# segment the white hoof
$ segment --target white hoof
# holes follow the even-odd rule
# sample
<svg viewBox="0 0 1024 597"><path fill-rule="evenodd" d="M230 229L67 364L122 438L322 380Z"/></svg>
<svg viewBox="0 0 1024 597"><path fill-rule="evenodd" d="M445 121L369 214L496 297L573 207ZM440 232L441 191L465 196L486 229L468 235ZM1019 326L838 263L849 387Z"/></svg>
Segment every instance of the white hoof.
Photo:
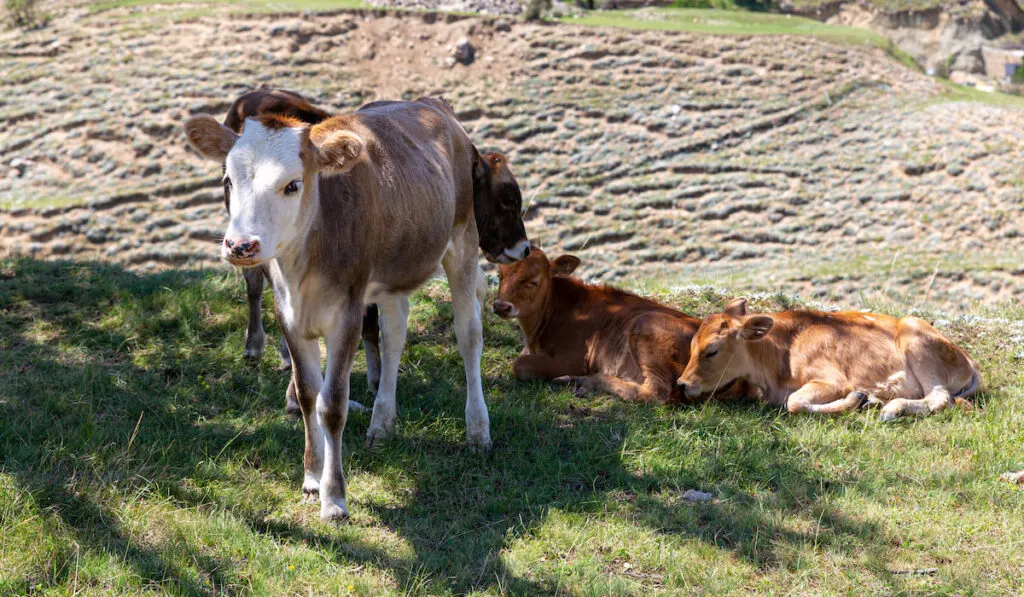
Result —
<svg viewBox="0 0 1024 597"><path fill-rule="evenodd" d="M472 451L488 452L492 447L492 443L489 432L489 429L485 428L474 432L467 432L467 441Z"/></svg>
<svg viewBox="0 0 1024 597"><path fill-rule="evenodd" d="M393 424L391 425L377 425L371 424L371 425L367 432L365 448L370 449L381 444L389 439L393 436L394 428Z"/></svg>
<svg viewBox="0 0 1024 597"><path fill-rule="evenodd" d="M319 500L319 480L310 473L306 472L302 487L303 499L307 502L315 502Z"/></svg>
<svg viewBox="0 0 1024 597"><path fill-rule="evenodd" d="M349 513L346 501L344 498L333 500L329 498L325 498L321 503L321 521L326 523L337 522L346 522L349 518Z"/></svg>
<svg viewBox="0 0 1024 597"><path fill-rule="evenodd" d="M894 421L900 417L899 411L892 409L883 409L880 417L883 422L889 422Z"/></svg>

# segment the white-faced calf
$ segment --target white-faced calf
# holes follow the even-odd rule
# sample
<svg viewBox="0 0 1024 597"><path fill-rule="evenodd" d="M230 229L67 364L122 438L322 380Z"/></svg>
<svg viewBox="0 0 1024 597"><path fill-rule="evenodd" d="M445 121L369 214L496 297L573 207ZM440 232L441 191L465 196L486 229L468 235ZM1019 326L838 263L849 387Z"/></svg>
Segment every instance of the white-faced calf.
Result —
<svg viewBox="0 0 1024 597"><path fill-rule="evenodd" d="M706 317L693 338L689 361L678 382L688 395L697 396L740 378L770 403L786 407L790 412L839 413L872 404L882 404L882 420L891 420L906 414L924 414L938 411L979 391L981 383L978 367L967 354L928 323L916 317L901 318L862 312L826 312L798 310L767 314L747 314L747 300L739 297L728 304L723 312Z"/></svg>
<svg viewBox="0 0 1024 597"><path fill-rule="evenodd" d="M479 239L474 213L473 147L461 126L434 100L377 103L350 115L334 117L312 126L292 117L274 116L246 120L240 136L208 115L191 118L185 125L187 139L203 155L224 164L230 216L221 251L224 259L235 266L250 267L268 264L275 295L275 310L293 357L292 378L302 412L306 437L304 494L319 497L323 520L348 518L341 454L341 435L348 413L350 371L360 332L365 303L377 303L382 327L382 363L380 384L367 437L368 446L392 434L396 415L395 392L400 354L404 346L409 309L408 294L429 278L440 262L446 272L451 289L458 349L464 361L467 384L466 418L468 439L473 446L490 447L489 421L479 372L482 343L479 305L476 296ZM319 337L327 339L326 374L321 369Z"/></svg>

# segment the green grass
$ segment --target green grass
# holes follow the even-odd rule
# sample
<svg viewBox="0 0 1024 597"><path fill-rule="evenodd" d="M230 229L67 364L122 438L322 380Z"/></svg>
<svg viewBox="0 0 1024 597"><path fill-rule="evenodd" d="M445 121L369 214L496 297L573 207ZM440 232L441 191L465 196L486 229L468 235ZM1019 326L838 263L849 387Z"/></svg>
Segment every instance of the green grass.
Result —
<svg viewBox="0 0 1024 597"><path fill-rule="evenodd" d="M996 480L997 474L1024 466L1024 390L1013 354L1021 349L1002 324L957 325L951 332L980 362L990 389L973 412L948 411L926 419L882 425L874 412L834 418L791 417L749 402L681 408L627 405L604 395L585 399L510 377L509 364L521 346L514 326L488 317L483 367L495 447L486 457L464 448L462 368L451 332L451 311L440 283L417 295L399 383L399 425L396 437L374 452L362 448L369 417L354 414L345 431L345 468L350 484L352 523L337 528L319 523L317 506L300 502L302 439L299 423L282 413L286 380L269 355L256 367L241 361L244 309L240 279L231 273L178 271L141 275L106 265L0 260L0 594L342 595L347 594L629 595L757 592L808 595L862 593L1009 594L1024 591L1019 545L1024 532L1024 492ZM703 292L671 299L691 312L706 313L721 304L721 295ZM687 504L680 494L691 487L716 494L713 504ZM366 381L359 370L353 375L353 396L366 398ZM901 574L934 567L935 574Z"/></svg>

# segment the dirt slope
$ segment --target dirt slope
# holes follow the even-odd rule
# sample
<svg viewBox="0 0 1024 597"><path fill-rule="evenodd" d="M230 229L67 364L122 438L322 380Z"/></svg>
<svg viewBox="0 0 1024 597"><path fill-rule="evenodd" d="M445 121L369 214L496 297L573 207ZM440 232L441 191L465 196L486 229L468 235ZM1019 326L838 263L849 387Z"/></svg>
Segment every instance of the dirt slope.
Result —
<svg viewBox="0 0 1024 597"><path fill-rule="evenodd" d="M214 238L225 224L217 166L200 160L186 148L179 124L191 113L222 113L237 94L259 85L282 86L306 93L333 110L349 110L373 99L445 94L481 147L508 152L530 203L527 230L550 251L572 250L586 259L582 273L607 280L646 279L665 285L696 282L805 292L855 303L889 294L912 306L926 300L955 309L968 299L991 303L1024 294L1019 257L1024 180L1019 158L1024 150L1024 111L940 101L938 84L893 62L877 49L830 45L810 38L735 38L512 23L511 31L499 31L491 20L364 12L305 17L208 15L180 22L160 8L89 16L67 14L42 33L0 36L4 92L0 100L0 151L7 176L0 170L0 203L15 208L0 215L0 252L121 261L141 268L216 264ZM465 35L478 49L471 66L448 66L449 46ZM42 201L69 206L41 209L24 207Z"/></svg>

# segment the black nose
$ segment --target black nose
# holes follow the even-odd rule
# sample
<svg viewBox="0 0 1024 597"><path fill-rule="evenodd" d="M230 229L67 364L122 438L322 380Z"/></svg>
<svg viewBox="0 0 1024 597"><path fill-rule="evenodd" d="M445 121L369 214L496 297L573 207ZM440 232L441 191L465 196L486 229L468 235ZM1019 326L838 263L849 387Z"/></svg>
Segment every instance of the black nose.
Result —
<svg viewBox="0 0 1024 597"><path fill-rule="evenodd" d="M507 315L511 312L512 308L511 304L504 301L496 300L492 306L493 312L498 315Z"/></svg>

